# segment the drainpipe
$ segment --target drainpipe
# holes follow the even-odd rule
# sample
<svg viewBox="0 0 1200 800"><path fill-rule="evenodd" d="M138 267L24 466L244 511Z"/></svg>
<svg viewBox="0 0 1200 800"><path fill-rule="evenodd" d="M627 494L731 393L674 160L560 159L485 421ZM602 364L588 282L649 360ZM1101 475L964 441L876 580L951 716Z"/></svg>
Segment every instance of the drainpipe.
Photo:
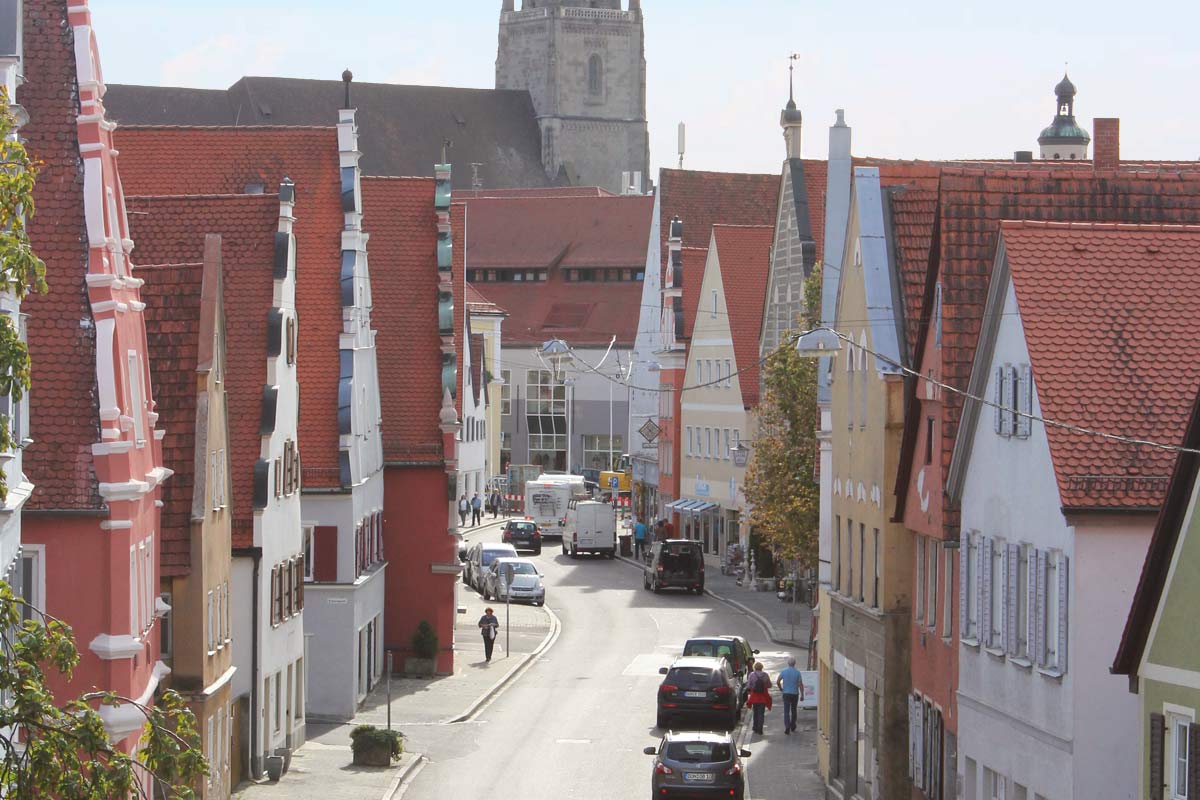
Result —
<svg viewBox="0 0 1200 800"><path fill-rule="evenodd" d="M251 700L250 771L254 778L260 778L262 774L260 736L259 694L261 685L259 648L260 598L261 548L254 548L252 555L254 564L252 578L252 605L254 622L252 629L251 654L252 658L251 673Z"/></svg>

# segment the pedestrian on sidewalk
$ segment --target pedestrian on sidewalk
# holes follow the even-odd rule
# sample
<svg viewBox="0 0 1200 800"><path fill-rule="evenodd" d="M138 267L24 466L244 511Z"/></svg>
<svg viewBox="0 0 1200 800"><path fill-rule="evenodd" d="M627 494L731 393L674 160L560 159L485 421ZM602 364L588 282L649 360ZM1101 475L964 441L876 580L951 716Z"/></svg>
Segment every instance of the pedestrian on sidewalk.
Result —
<svg viewBox="0 0 1200 800"><path fill-rule="evenodd" d="M765 712L772 708L772 698L770 692L770 679L768 674L764 671L762 662L755 662L754 669L748 677L748 684L750 691L746 704L752 707L753 723L754 733L763 734Z"/></svg>
<svg viewBox="0 0 1200 800"><path fill-rule="evenodd" d="M785 735L796 731L798 704L799 700L803 699L804 691L801 672L795 667L796 661L795 656L788 656L787 661L788 666L781 671L777 677L776 684L780 690L784 704L784 713Z"/></svg>
<svg viewBox="0 0 1200 800"><path fill-rule="evenodd" d="M492 607L487 607L484 614L480 619L478 625L481 630L484 644L485 656L485 662L491 662L496 636L497 638L499 625L498 618L494 615Z"/></svg>
<svg viewBox="0 0 1200 800"><path fill-rule="evenodd" d="M470 504L465 493L463 493L458 503L458 510L460 517L460 526L465 526L467 516L470 511Z"/></svg>
<svg viewBox="0 0 1200 800"><path fill-rule="evenodd" d="M472 528L480 524L482 513L482 501L478 492L475 492L471 501L472 519Z"/></svg>
<svg viewBox="0 0 1200 800"><path fill-rule="evenodd" d="M644 522L638 519L634 526L634 536L635 556L640 559L644 558L644 554L646 542L647 528Z"/></svg>
<svg viewBox="0 0 1200 800"><path fill-rule="evenodd" d="M494 490L491 496L492 519L496 519L500 509L502 501L502 498L498 490Z"/></svg>

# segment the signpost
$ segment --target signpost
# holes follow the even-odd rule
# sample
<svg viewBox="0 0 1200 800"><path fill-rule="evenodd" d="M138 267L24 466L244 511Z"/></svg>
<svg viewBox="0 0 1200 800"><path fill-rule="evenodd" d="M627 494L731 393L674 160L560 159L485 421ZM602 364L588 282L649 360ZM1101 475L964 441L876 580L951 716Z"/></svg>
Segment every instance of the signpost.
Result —
<svg viewBox="0 0 1200 800"><path fill-rule="evenodd" d="M510 588L512 584L513 568L513 563L505 563L501 565L500 575L502 585L504 589L506 609L506 620L505 624L506 630L505 658L508 658L511 652L511 619L510 615L511 607L511 593Z"/></svg>

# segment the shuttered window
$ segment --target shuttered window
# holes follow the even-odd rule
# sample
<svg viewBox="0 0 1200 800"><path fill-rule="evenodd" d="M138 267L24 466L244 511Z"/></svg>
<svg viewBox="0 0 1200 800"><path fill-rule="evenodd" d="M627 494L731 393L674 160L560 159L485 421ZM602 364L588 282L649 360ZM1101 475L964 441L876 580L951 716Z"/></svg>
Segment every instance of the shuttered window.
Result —
<svg viewBox="0 0 1200 800"><path fill-rule="evenodd" d="M967 640L975 640L978 634L978 543L975 535L965 532L962 534L960 574L960 614L962 622L960 626L960 638Z"/></svg>
<svg viewBox="0 0 1200 800"><path fill-rule="evenodd" d="M1187 797L1193 800L1200 798L1200 725L1192 723L1188 725L1187 772Z"/></svg>
<svg viewBox="0 0 1200 800"><path fill-rule="evenodd" d="M978 553L980 582L979 601L979 620L977 637L982 644L990 645L990 634L992 630L992 562L993 542L991 538L982 538Z"/></svg>
<svg viewBox="0 0 1200 800"><path fill-rule="evenodd" d="M1004 403L1004 368L999 366L995 368L993 377L994 385L993 401L994 405L994 430L998 435L1003 435Z"/></svg>
<svg viewBox="0 0 1200 800"><path fill-rule="evenodd" d="M1006 551L1005 623L1005 637L1004 648L1007 655L1015 657L1019 655L1019 609L1022 604L1021 600L1020 563L1021 545L1009 544Z"/></svg>
<svg viewBox="0 0 1200 800"><path fill-rule="evenodd" d="M1020 438L1027 438L1031 435L1032 425L1031 416L1033 412L1032 397L1032 391L1033 385L1031 368L1029 364L1022 364L1019 369L1019 375L1017 389L1017 409L1020 413L1016 422L1016 435Z"/></svg>
<svg viewBox="0 0 1200 800"><path fill-rule="evenodd" d="M1165 716L1160 713L1152 712L1149 716L1149 759L1147 797L1151 800L1163 800L1163 794L1165 777L1164 762Z"/></svg>
<svg viewBox="0 0 1200 800"><path fill-rule="evenodd" d="M840 591L841 585L841 546L842 528L840 515L836 515L833 536L834 551L833 555L832 576L833 586L834 590Z"/></svg>
<svg viewBox="0 0 1200 800"><path fill-rule="evenodd" d="M1188 791L1189 761L1189 720L1171 715L1170 746L1171 800L1186 800L1191 796Z"/></svg>
<svg viewBox="0 0 1200 800"><path fill-rule="evenodd" d="M1010 366L1006 365L998 369L997 376L1001 389L1001 395L1000 404L1002 408L1000 423L1000 434L1005 437L1011 437L1013 433L1013 416L1014 398L1013 383L1011 378L1013 370Z"/></svg>
<svg viewBox="0 0 1200 800"><path fill-rule="evenodd" d="M992 648L1000 649L1005 647L1007 580L1008 571L1007 564L1007 547L1003 539L994 539L991 545L991 565L989 593L990 613L990 624L989 643Z"/></svg>
<svg viewBox="0 0 1200 800"><path fill-rule="evenodd" d="M1038 575L1037 598L1038 618L1036 647L1039 665L1045 669L1061 673L1067 670L1068 634L1069 586L1068 557L1060 551L1051 550L1038 552Z"/></svg>
<svg viewBox="0 0 1200 800"><path fill-rule="evenodd" d="M920 625L926 614L925 606L926 598L926 561L925 557L926 549L925 537L919 535L914 537L915 541L916 585L916 612L914 618L915 624Z"/></svg>

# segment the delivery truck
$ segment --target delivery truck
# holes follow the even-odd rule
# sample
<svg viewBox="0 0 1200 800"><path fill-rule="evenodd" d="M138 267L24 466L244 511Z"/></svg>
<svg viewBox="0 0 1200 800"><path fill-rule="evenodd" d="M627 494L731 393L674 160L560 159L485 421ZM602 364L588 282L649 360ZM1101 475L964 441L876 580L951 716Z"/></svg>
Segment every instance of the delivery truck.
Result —
<svg viewBox="0 0 1200 800"><path fill-rule="evenodd" d="M568 482L536 479L526 482L524 499L525 517L537 524L544 540L548 538L561 538L565 524L568 504L572 498L573 488Z"/></svg>
<svg viewBox="0 0 1200 800"><path fill-rule="evenodd" d="M615 556L617 547L616 518L616 511L611 505L602 502L586 500L571 500L568 505L565 528L562 544L563 553L575 559L581 553L595 553L611 559Z"/></svg>

